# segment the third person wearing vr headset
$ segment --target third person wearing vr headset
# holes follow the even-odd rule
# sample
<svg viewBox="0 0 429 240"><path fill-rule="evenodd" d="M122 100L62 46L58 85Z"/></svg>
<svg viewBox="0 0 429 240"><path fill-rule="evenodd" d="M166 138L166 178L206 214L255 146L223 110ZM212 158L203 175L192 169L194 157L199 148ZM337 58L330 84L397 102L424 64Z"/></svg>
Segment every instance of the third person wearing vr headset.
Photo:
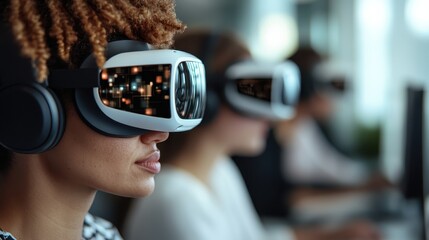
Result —
<svg viewBox="0 0 429 240"><path fill-rule="evenodd" d="M168 47L172 42L173 36L184 29L184 25L176 19L173 0L151 0L85 0L63 1L10 0L1 2L0 75L0 239L122 239L116 228L109 223L87 213L98 190L128 197L141 197L149 195L154 187L154 175L160 171L160 152L156 145L166 140L169 132L190 130L201 121L205 95L205 73L201 61L188 53L165 49L154 50L149 44L161 48Z"/></svg>
<svg viewBox="0 0 429 240"><path fill-rule="evenodd" d="M266 135L269 128L270 121L289 118L293 115L293 106L298 97L299 87L299 73L295 65L288 62L277 64L265 64L252 61L250 51L234 34L222 32L215 33L209 30L200 29L187 31L175 40L175 48L192 53L204 62L207 74L207 93L208 97L206 111L202 124L192 131L184 133L172 133L168 141L159 145L163 153L164 169L156 178L157 185L153 194L147 198L134 200L125 223L124 236L130 240L144 239L159 240L173 239L178 240L205 239L240 240L288 239L302 240L369 239L378 239L377 234L371 226L364 224L347 225L340 229L324 229L320 228L292 229L285 225L276 225L264 226L256 214L240 173L229 157L234 154L249 155L256 155L264 149Z"/></svg>

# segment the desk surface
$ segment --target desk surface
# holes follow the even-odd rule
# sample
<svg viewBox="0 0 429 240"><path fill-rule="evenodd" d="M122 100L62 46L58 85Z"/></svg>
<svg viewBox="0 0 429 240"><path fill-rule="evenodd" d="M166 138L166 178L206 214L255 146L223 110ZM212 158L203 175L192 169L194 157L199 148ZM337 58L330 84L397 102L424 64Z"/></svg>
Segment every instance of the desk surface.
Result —
<svg viewBox="0 0 429 240"><path fill-rule="evenodd" d="M385 192L369 193L349 193L341 195L317 197L306 200L296 204L291 208L292 217L292 221L298 224L306 224L321 223L334 225L343 223L350 220L357 219L367 219L374 222L379 228L385 240L422 240L421 234L423 227L422 213L418 203L404 200L399 191L393 189Z"/></svg>

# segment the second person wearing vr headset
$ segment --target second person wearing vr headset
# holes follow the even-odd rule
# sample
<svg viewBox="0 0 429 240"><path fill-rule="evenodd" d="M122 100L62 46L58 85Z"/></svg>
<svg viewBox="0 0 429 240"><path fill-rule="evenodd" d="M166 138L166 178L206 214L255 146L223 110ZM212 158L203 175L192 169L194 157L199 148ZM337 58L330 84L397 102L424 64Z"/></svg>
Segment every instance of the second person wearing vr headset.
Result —
<svg viewBox="0 0 429 240"><path fill-rule="evenodd" d="M189 52L202 59L206 67L207 75L207 91L208 97L206 111L202 124L192 131L181 133L172 133L167 141L159 145L163 153L164 170L156 177L157 185L153 194L147 198L135 200L130 209L124 231L125 237L130 240L146 239L157 240L173 239L178 240L200 239L209 240L262 240L266 239L299 240L374 239L372 229L362 225L348 226L342 229L290 229L284 224L266 227L261 223L253 206L239 171L229 157L234 154L251 155L259 154L264 148L270 121L292 117L293 105L297 99L299 90L299 73L295 65L288 63L270 65L250 61L251 55L246 46L234 35L200 29L187 31L175 40L175 48Z"/></svg>
<svg viewBox="0 0 429 240"><path fill-rule="evenodd" d="M158 47L168 47L174 35L185 28L176 18L173 1L168 0L148 1L132 0L87 0L61 1L12 0L1 2L0 70L0 192L0 239L121 239L120 233L110 224L87 213L98 190L129 197L141 197L149 195L154 187L154 177L160 170L158 143L165 141L171 131L189 130L198 124L201 120L205 89L204 70L200 60L186 53L170 50L151 50L145 41Z"/></svg>

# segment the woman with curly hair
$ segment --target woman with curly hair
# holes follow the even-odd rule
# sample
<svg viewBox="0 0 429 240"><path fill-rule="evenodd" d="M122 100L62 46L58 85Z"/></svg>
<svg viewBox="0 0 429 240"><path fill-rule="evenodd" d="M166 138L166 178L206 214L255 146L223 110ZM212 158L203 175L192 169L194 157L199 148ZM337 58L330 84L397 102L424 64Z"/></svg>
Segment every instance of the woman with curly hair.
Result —
<svg viewBox="0 0 429 240"><path fill-rule="evenodd" d="M0 140L0 239L122 239L116 228L106 221L87 213L98 190L129 197L143 197L151 193L154 187L154 169L142 167L137 163L147 159L157 163L160 155L156 144L167 139L169 133L158 131L147 131L136 136L122 137L113 137L96 131L82 117L73 101L72 89L54 90L63 106L65 116L64 131L56 145L49 149L27 153L22 153L2 145ZM31 61L35 74L35 84L46 85L51 72L58 68L67 69L78 69L86 58L92 53L97 66L101 69L106 60L105 51L109 41L121 39L143 41L159 48L169 47L176 33L183 31L184 25L176 18L174 2L166 0L47 0L12 0L0 2L2 24L8 27L23 56ZM2 31L1 39L5 38L6 32ZM0 91L2 82L6 78L0 79ZM8 46L0 46L4 50Z"/></svg>

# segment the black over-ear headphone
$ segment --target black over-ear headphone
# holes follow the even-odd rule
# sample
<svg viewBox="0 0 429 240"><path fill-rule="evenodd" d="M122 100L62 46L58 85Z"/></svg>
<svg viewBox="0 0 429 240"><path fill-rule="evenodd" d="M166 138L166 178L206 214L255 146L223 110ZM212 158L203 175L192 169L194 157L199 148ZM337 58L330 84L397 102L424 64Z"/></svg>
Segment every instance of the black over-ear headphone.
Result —
<svg viewBox="0 0 429 240"><path fill-rule="evenodd" d="M59 141L62 135L64 127L64 113L60 102L53 91L48 88L46 84L41 84L36 81L35 72L30 59L21 56L19 47L13 36L10 28L2 23L1 29L0 44L2 53L0 59L0 144L11 151L22 153L36 153L45 151L56 145Z"/></svg>
<svg viewBox="0 0 429 240"><path fill-rule="evenodd" d="M46 82L42 84L36 81L35 72L30 59L23 57L20 53L20 48L15 40L9 27L3 24L1 27L0 44L2 51L0 57L0 144L9 150L21 153L39 153L53 148L60 140L64 131L65 117L62 105L55 93L48 86L48 81L50 87L69 88L74 88L75 105L81 117L88 125L101 134L118 137L137 135L147 132L147 130L124 125L114 121L102 113L96 104L93 95L93 87L97 87L98 75L98 68L92 55L85 60L81 68L88 69L90 81L78 81L86 78L81 78L72 74L55 77L56 71L52 71ZM122 40L108 43L105 55L109 58L117 54L124 52L149 50L148 44L140 41Z"/></svg>

